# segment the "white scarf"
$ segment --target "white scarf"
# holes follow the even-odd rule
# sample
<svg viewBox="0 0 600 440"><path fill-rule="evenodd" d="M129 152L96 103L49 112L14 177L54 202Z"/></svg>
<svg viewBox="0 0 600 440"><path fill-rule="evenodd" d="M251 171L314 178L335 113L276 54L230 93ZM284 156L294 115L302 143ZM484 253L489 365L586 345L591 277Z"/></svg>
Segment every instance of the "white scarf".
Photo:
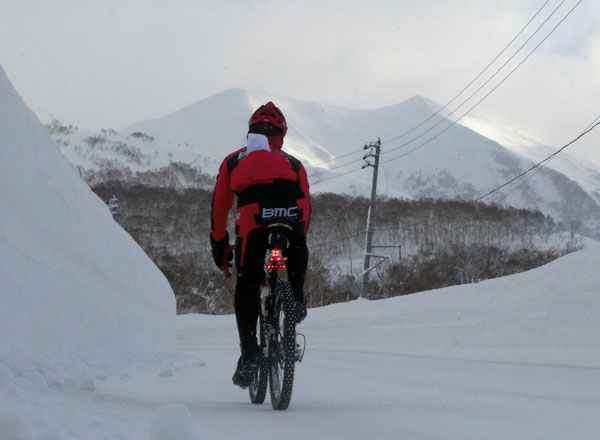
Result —
<svg viewBox="0 0 600 440"><path fill-rule="evenodd" d="M240 153L240 159L252 153L253 152L262 150L270 152L271 150L269 145L268 138L261 134L249 133L246 135L245 146L246 150Z"/></svg>

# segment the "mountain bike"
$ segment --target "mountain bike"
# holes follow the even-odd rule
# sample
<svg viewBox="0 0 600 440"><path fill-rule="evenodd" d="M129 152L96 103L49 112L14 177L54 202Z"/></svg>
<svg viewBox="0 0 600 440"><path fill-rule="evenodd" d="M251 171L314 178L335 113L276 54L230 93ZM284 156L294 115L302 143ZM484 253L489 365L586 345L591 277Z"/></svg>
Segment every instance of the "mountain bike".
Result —
<svg viewBox="0 0 600 440"><path fill-rule="evenodd" d="M296 332L296 314L294 294L290 282L280 278L279 272L287 268L287 249L289 242L287 234L292 231L292 227L285 223L274 223L265 226L268 232L268 242L265 256L264 275L261 285L259 318L257 324L257 332L260 354L258 366L249 389L250 401L255 404L262 404L266 398L267 388L269 388L272 407L277 410L284 410L288 408L291 399L296 361L301 362L304 356L306 341L305 335ZM226 277L230 276L227 264L224 260L224 270ZM231 246L227 251L234 250Z"/></svg>
<svg viewBox="0 0 600 440"><path fill-rule="evenodd" d="M260 294L260 311L257 326L257 333L260 352L259 365L249 389L250 401L255 404L263 404L269 387L272 407L277 410L284 410L288 408L291 399L296 361L301 362L303 358L306 344L305 336L296 332L296 314L294 294L290 283L286 280L280 278L279 272L287 268L287 250L289 242L288 233L292 231L292 227L285 223L274 223L266 226L268 233L268 243L265 257L264 272Z"/></svg>

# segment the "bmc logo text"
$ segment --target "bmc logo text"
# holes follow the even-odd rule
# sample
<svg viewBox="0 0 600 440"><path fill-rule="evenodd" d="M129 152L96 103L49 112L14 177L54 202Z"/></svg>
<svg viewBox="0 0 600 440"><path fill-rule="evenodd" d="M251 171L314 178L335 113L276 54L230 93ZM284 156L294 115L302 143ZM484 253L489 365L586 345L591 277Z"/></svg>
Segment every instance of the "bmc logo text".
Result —
<svg viewBox="0 0 600 440"><path fill-rule="evenodd" d="M293 218L297 217L297 209L299 208L295 207L283 208L262 208L262 219L279 218Z"/></svg>

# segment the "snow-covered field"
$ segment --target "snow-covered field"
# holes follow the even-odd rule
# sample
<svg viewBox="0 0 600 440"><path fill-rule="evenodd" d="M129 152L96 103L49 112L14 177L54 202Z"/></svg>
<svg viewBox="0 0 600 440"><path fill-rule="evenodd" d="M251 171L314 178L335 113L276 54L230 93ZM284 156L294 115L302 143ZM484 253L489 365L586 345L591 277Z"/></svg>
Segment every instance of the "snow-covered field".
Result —
<svg viewBox="0 0 600 440"><path fill-rule="evenodd" d="M374 302L362 300L312 310L300 330L307 336L308 346L304 361L298 365L292 402L287 412L273 412L268 401L260 406L250 404L247 393L232 385L231 376L238 356L234 316L187 315L177 317L177 350L144 356L124 353L98 353L87 358L54 352L32 362L24 346L20 356L3 356L0 362L0 439L130 439L277 438L304 439L308 437L342 439L382 438L451 439L598 439L600 432L600 326L596 317L600 314L600 274L595 270L600 260L600 244L589 240L585 249L529 272L480 283ZM92 328L74 330L92 334L99 330Z"/></svg>

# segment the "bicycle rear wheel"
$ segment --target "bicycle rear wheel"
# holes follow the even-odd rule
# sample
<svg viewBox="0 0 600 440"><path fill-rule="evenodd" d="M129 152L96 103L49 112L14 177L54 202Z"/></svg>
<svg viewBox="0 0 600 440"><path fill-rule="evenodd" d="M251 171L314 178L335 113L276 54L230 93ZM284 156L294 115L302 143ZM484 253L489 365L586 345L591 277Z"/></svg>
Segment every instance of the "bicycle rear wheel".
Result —
<svg viewBox="0 0 600 440"><path fill-rule="evenodd" d="M293 291L289 282L280 280L275 286L274 323L275 331L272 337L270 354L269 358L270 364L270 395L273 408L277 410L284 410L288 408L292 393L296 355L295 344L295 329L296 325L295 306Z"/></svg>
<svg viewBox="0 0 600 440"><path fill-rule="evenodd" d="M255 373L253 381L249 388L250 401L255 404L262 404L265 400L268 383L269 369L268 357L266 356L264 351L266 346L265 335L264 319L261 314L258 321L257 329L259 337L259 346L260 350L259 367Z"/></svg>

